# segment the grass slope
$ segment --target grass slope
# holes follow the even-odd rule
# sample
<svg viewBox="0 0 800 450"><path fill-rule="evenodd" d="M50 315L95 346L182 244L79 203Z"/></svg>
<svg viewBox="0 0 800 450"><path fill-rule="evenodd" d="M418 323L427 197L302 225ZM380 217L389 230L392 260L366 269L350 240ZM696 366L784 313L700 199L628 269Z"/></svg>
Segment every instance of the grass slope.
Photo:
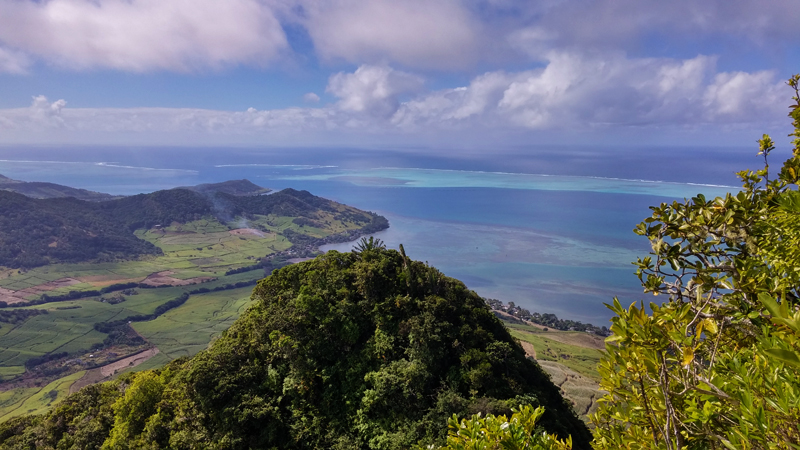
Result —
<svg viewBox="0 0 800 450"><path fill-rule="evenodd" d="M22 415L35 415L45 413L54 405L68 395L70 386L81 377L85 373L82 371L67 376L54 381L41 388L19 388L3 392L0 392L0 423Z"/></svg>
<svg viewBox="0 0 800 450"><path fill-rule="evenodd" d="M600 350L604 349L604 338L584 332L573 332L553 330L544 331L545 327L525 324L514 318L514 321L504 320L512 335L522 343L524 348L529 349L543 369L547 371L553 382L561 389L562 395L572 403L575 410L583 419L588 421L587 415L597 408L597 401L603 393L599 388L600 376L596 368L600 360Z"/></svg>

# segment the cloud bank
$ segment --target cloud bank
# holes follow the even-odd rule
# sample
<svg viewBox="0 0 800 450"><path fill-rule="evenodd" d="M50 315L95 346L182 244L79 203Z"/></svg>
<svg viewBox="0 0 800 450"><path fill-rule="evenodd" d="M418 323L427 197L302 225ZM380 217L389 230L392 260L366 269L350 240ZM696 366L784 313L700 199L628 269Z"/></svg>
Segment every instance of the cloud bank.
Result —
<svg viewBox="0 0 800 450"><path fill-rule="evenodd" d="M340 72L331 76L326 91L339 99L334 103L320 106L259 111L253 108L240 112L199 109L151 108L112 109L69 108L64 100L50 102L43 97L35 97L30 108L0 110L0 129L11 131L138 133L166 133L202 141L202 135L243 136L263 136L346 131L350 136L377 134L424 135L463 130L470 132L508 130L525 131L618 129L622 128L683 130L711 126L721 130L733 127L769 130L784 119L789 90L774 72L719 72L715 58L701 55L691 59L644 58L632 59L620 54L592 57L568 53L552 53L544 68L517 72L491 71L476 77L466 86L429 91L423 90L424 78L383 65L363 65L351 73Z"/></svg>
<svg viewBox="0 0 800 450"><path fill-rule="evenodd" d="M270 8L266 8L257 0L101 0L53 0L37 2L25 0L0 2L0 44L0 68L8 72L18 72L30 63L18 58L15 64L4 63L8 58L3 56L11 51L37 58L58 66L76 70L106 68L135 72L162 70L183 72L197 69L216 68L242 63L260 65L276 60L288 46L283 28Z"/></svg>
<svg viewBox="0 0 800 450"><path fill-rule="evenodd" d="M547 60L553 51L641 51L643 42L661 41L679 45L705 39L768 52L778 52L800 40L800 10L794 0L755 2L748 0L677 0L670 2L631 0L546 0L537 2L510 0L283 0L7 0L0 3L0 72L19 73L30 68L35 61L73 70L109 69L136 72L159 71L196 71L242 65L262 66L306 58L295 54L287 38L287 27L301 27L311 40L313 54L324 63L385 64L418 70L456 71L482 64L497 64Z"/></svg>
<svg viewBox="0 0 800 450"><path fill-rule="evenodd" d="M22 78L47 66L51 73L96 71L201 73L230 70L242 66L331 73L321 99L323 80L296 93L298 107L269 110L228 111L185 108L74 108L62 100L35 97L29 107L0 110L0 142L56 141L79 135L92 142L92 133L104 133L118 140L151 138L200 143L210 136L270 143L274 136L294 138L342 136L346 142L361 142L365 136L408 137L419 140L444 136L456 143L482 137L501 140L538 133L609 133L621 130L668 131L675 134L702 129L718 135L733 129L768 131L783 127L789 92L782 81L787 75L760 60L744 68L703 49L736 46L769 59L800 42L800 11L794 0L777 0L759 3L742 0L675 1L668 3L645 0L326 0L9 0L0 2L0 73Z"/></svg>

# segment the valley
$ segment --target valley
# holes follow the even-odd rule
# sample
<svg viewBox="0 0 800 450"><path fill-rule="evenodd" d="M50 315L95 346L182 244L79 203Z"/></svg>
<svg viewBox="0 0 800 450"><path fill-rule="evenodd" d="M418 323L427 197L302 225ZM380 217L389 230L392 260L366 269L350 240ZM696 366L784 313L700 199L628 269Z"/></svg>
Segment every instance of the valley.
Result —
<svg viewBox="0 0 800 450"><path fill-rule="evenodd" d="M195 220L171 220L169 206L175 201L176 193L160 191L138 200L157 213L147 221L125 210L126 221L148 226L131 230L129 237L153 249L143 253L113 254L105 251L79 262L59 262L57 254L47 252L63 242L73 248L70 257L87 255L76 245L75 233L65 235L55 224L44 228L50 235L32 233L29 240L56 242L37 254L35 244L24 249L30 254L15 261L52 261L32 267L5 267L0 270L0 392L0 421L46 409L77 388L110 378L126 370L158 367L181 356L191 356L203 349L247 308L254 284L274 269L315 254L320 243L353 239L362 233L389 225L382 217L298 191L288 190L264 196L270 190L250 184L228 182L176 190L179 198L189 196L195 201L196 211L183 207L182 215ZM51 202L76 202L75 198L36 200L16 197L13 201L39 213L35 217L57 216L62 222L70 222L70 216L58 216L63 205ZM107 233L94 222L75 221L66 225L92 236L94 248L112 248L121 231ZM100 216L117 201L131 202L130 198L89 203L82 201L76 209ZM5 228L0 227L0 253L17 244L8 238L17 232L6 215ZM14 211L24 221L32 220L23 207ZM212 207L204 204L206 199L216 200ZM219 208L220 198L228 204ZM137 244L123 248L142 248Z"/></svg>

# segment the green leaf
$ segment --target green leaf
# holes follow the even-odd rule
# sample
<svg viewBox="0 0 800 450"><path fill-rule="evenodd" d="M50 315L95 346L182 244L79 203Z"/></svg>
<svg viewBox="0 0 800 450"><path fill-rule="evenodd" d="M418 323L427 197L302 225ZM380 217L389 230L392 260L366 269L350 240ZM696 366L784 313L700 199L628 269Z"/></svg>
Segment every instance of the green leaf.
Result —
<svg viewBox="0 0 800 450"><path fill-rule="evenodd" d="M765 350L766 353L782 361L783 362L799 368L800 368L800 357L794 352L787 350L774 348Z"/></svg>
<svg viewBox="0 0 800 450"><path fill-rule="evenodd" d="M768 294L764 293L760 293L758 296L759 301L764 305L773 317L781 317L780 308L776 301Z"/></svg>

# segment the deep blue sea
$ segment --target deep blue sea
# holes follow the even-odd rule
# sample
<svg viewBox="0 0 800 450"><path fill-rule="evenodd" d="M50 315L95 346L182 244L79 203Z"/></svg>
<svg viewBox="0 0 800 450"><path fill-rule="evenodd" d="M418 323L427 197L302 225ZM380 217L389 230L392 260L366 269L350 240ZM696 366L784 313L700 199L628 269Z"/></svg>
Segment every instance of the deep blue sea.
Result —
<svg viewBox="0 0 800 450"><path fill-rule="evenodd" d="M536 147L464 152L454 150L329 148L325 149L163 148L27 148L0 148L0 174L23 181L46 181L115 194L133 194L174 187L246 178L262 186L277 189L291 187L382 214L390 220L390 229L375 235L392 247L402 243L410 257L428 262L449 276L460 279L481 295L514 302L533 311L604 325L612 314L602 305L617 295L625 304L644 298L630 262L649 253L649 242L630 231L649 214L648 206L705 193L708 197L738 190L737 170L759 168L754 148L654 148ZM325 248L349 251L353 244L339 244Z"/></svg>

